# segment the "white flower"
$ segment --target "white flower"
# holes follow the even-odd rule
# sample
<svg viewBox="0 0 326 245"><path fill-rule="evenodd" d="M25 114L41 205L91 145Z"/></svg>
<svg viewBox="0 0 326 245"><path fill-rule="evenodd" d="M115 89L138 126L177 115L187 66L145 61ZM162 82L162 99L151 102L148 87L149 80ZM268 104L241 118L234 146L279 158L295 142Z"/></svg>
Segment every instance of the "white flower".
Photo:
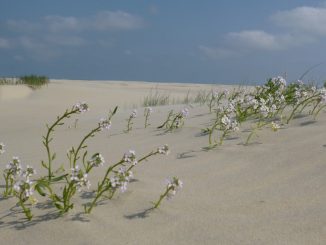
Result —
<svg viewBox="0 0 326 245"><path fill-rule="evenodd" d="M170 151L169 148L169 147L166 143L165 145L158 148L158 152L159 154L163 154L168 155Z"/></svg>
<svg viewBox="0 0 326 245"><path fill-rule="evenodd" d="M34 174L36 174L36 172L34 168L28 165L26 166L26 170L23 171L22 174L23 177L28 178L32 176Z"/></svg>
<svg viewBox="0 0 326 245"><path fill-rule="evenodd" d="M137 116L137 111L138 110L134 109L131 114L130 117L131 118L136 118Z"/></svg>
<svg viewBox="0 0 326 245"><path fill-rule="evenodd" d="M324 103L326 103L326 89L324 88L323 88L319 90L321 101Z"/></svg>
<svg viewBox="0 0 326 245"><path fill-rule="evenodd" d="M20 163L20 161L18 157L13 157L13 159L11 163L10 161L8 165L7 163L6 169L5 171L10 174L12 178L14 178L21 174L22 172L22 167Z"/></svg>
<svg viewBox="0 0 326 245"><path fill-rule="evenodd" d="M274 122L271 122L271 127L273 131L278 131L276 130L280 129L280 125Z"/></svg>
<svg viewBox="0 0 326 245"><path fill-rule="evenodd" d="M278 77L271 78L273 79L271 80L274 84L278 86L282 89L284 89L286 86L286 81L282 76L278 76Z"/></svg>
<svg viewBox="0 0 326 245"><path fill-rule="evenodd" d="M153 110L151 107L146 107L144 110L145 117L147 115L148 115L152 114Z"/></svg>
<svg viewBox="0 0 326 245"><path fill-rule="evenodd" d="M87 103L83 102L79 102L77 103L73 106L73 110L77 110L81 113L83 113L89 111L89 107Z"/></svg>
<svg viewBox="0 0 326 245"><path fill-rule="evenodd" d="M181 116L184 118L188 117L189 113L189 109L187 108L185 108L181 110Z"/></svg>
<svg viewBox="0 0 326 245"><path fill-rule="evenodd" d="M167 194L167 199L171 199L174 195L175 196L178 191L183 187L183 182L176 177L171 178L173 179L166 179L167 185L167 187L169 191Z"/></svg>
<svg viewBox="0 0 326 245"><path fill-rule="evenodd" d="M221 124L222 122L223 126L228 127L231 123L231 122L230 118L226 115L224 115L221 120Z"/></svg>
<svg viewBox="0 0 326 245"><path fill-rule="evenodd" d="M228 93L230 93L228 89L224 89L223 92L223 94L226 96L230 94Z"/></svg>
<svg viewBox="0 0 326 245"><path fill-rule="evenodd" d="M127 190L127 186L133 175L132 171L127 171L125 167L121 167L118 171L115 172L115 176L109 179L111 187L114 189L119 188L121 192L125 192Z"/></svg>
<svg viewBox="0 0 326 245"><path fill-rule="evenodd" d="M0 155L4 153L5 151L5 144L1 142L0 143Z"/></svg>
<svg viewBox="0 0 326 245"><path fill-rule="evenodd" d="M111 127L111 121L107 119L103 118L101 120L100 118L99 126L101 130L107 129L108 131Z"/></svg>
<svg viewBox="0 0 326 245"><path fill-rule="evenodd" d="M136 154L134 150L129 150L128 152L124 154L123 160L128 163L132 163L130 164L135 165L138 163L136 159Z"/></svg>
<svg viewBox="0 0 326 245"><path fill-rule="evenodd" d="M90 185L91 185L89 180L87 179L88 175L83 173L82 170L80 170L78 165L77 164L75 168L71 168L71 175L70 180L74 182L75 183L77 187L79 192L81 191L84 186L88 189L89 189Z"/></svg>

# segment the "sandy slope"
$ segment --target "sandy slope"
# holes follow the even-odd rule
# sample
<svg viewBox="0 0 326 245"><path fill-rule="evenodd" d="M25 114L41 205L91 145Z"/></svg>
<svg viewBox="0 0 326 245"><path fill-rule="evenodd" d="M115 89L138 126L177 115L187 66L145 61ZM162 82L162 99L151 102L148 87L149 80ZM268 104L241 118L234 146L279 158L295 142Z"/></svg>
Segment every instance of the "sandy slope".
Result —
<svg viewBox="0 0 326 245"><path fill-rule="evenodd" d="M171 108L178 110L183 109L183 105L155 107L149 128L143 129L143 109L139 108L133 131L128 134L121 133L125 127L125 120L131 111L131 105L138 104L155 84L118 82L107 84L96 82L64 81L53 81L48 87L31 93L28 97L12 100L0 100L0 141L6 142L7 152L0 156L0 161L3 169L13 155L19 155L23 162L38 167L39 174L43 173L39 166L40 160L46 156L40 138L45 131L45 123L50 122L67 107L80 100L89 102L92 111L79 116L79 123L77 129L67 127L73 123L74 118L57 130L53 144L58 154L57 165L65 161L65 153L70 146L78 144L81 137L96 125L99 118L107 113L116 104L121 105L121 109L113 120L113 125L109 135L105 131L89 141L90 152L100 151L108 164L118 161L126 150L133 149L140 156L165 143L171 146L171 154L167 156L156 156L134 169L136 181L130 184L127 192L116 196L114 200L102 202L90 215L83 215L81 205L89 200L85 194L75 198L77 208L64 217L58 217L54 208L42 201L33 210L35 217L32 222L27 222L13 199L5 200L0 199L0 236L2 244L326 244L326 166L325 162L326 150L326 115L323 111L316 122L307 117L298 118L276 133L266 129L262 130L250 146L241 145L247 133L242 132L227 140L223 146L211 151L203 151L202 147L207 146L207 137L199 134L201 128L205 127L211 118L206 107L189 107L190 115L184 128L173 133L166 133L156 129ZM184 189L172 200L163 202L160 208L151 212L145 212L151 206L151 202L157 199L164 187L164 178L175 175L184 181ZM210 89L212 85L161 84L160 87L183 98L188 89ZM91 175L92 187L96 187L96 179L103 175L103 169L97 169Z"/></svg>

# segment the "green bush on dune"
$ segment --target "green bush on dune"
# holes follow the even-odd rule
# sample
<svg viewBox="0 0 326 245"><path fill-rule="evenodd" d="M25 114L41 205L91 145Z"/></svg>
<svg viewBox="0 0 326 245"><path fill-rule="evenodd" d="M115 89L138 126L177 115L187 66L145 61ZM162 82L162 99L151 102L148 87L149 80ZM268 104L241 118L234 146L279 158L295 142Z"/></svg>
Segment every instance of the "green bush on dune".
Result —
<svg viewBox="0 0 326 245"><path fill-rule="evenodd" d="M49 83L49 78L45 76L41 76L35 75L31 74L33 75L28 75L22 76L18 79L21 81L21 84L24 84L28 86L33 89L36 89L41 87Z"/></svg>
<svg viewBox="0 0 326 245"><path fill-rule="evenodd" d="M22 85L22 84L26 85L32 89L36 89L40 88L44 85L48 84L49 82L49 78L45 76L41 76L35 75L31 74L33 75L25 75L18 78L0 78L0 85Z"/></svg>

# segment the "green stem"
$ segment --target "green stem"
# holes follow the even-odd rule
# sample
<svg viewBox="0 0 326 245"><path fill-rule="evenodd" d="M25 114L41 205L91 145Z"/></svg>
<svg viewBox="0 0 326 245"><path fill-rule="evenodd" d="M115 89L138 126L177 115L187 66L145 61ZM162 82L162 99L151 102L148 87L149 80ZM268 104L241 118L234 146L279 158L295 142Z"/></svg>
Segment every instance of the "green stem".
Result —
<svg viewBox="0 0 326 245"><path fill-rule="evenodd" d="M98 126L87 134L80 143L78 147L74 153L73 162L72 160L73 164L73 168L77 167L76 166L76 163L79 157L78 158L79 152L82 148L84 144L85 141L89 138L93 136L96 132L100 131L100 126Z"/></svg>
<svg viewBox="0 0 326 245"><path fill-rule="evenodd" d="M316 112L314 116L314 120L315 118L316 120L317 116L322 109L326 107L326 105L324 105L320 107Z"/></svg>
<svg viewBox="0 0 326 245"><path fill-rule="evenodd" d="M70 115L78 112L78 110L77 109L69 112L67 111L60 117L58 117L56 121L49 127L47 125L48 130L46 136L47 137L43 137L44 139L43 143L46 148L48 160L48 166L44 165L48 170L48 180L50 181L53 175L52 172L52 161L54 157L51 152L50 147L49 145L53 138L50 137L51 133L52 132L53 132L55 127L59 125L62 125L61 121L66 118L69 118Z"/></svg>
<svg viewBox="0 0 326 245"><path fill-rule="evenodd" d="M163 199L167 196L168 192L173 188L169 187L171 188L166 188L166 191L161 195L159 199L155 204L153 208L158 208L158 207Z"/></svg>
<svg viewBox="0 0 326 245"><path fill-rule="evenodd" d="M104 177L100 185L98 185L98 188L96 196L93 200L91 204L90 204L88 208L85 205L85 213L90 213L93 208L96 204L97 201L102 195L106 190L107 189L102 190L104 186L106 183L107 178L110 172L115 168L125 162L123 161L125 160L120 160L119 162L113 165L108 168Z"/></svg>
<svg viewBox="0 0 326 245"><path fill-rule="evenodd" d="M304 100L297 105L295 107L290 115L290 117L288 118L286 123L288 124L293 117L296 111L300 106L304 104L308 101L309 103L309 100L315 97L320 96L318 95L314 95Z"/></svg>
<svg viewBox="0 0 326 245"><path fill-rule="evenodd" d="M24 213L25 213L26 218L30 221L32 219L33 215L31 214L31 210L24 205L24 201L22 200L22 196L23 192L21 192L19 196L19 203L22 208Z"/></svg>

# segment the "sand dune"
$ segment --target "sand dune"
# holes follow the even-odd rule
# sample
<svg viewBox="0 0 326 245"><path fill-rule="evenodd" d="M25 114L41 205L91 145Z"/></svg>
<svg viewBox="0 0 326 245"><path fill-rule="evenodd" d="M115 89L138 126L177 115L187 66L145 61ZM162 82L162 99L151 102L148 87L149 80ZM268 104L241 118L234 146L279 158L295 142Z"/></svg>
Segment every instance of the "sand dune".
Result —
<svg viewBox="0 0 326 245"><path fill-rule="evenodd" d="M109 132L102 132L88 142L90 152L101 152L108 165L118 161L127 150L134 149L139 157L164 144L169 144L172 153L167 156L160 155L152 158L136 167L134 173L136 181L130 183L127 192L119 194L112 200L105 201L98 205L90 215L83 214L82 204L89 200L87 195L80 194L75 197L76 208L62 217L58 217L56 209L41 199L39 203L33 210L35 218L28 222L13 198L0 200L0 244L173 244L325 244L326 238L326 136L326 114L321 112L317 122L306 116L294 120L276 133L264 128L248 147L243 145L247 132L240 132L216 149L209 151L202 150L207 144L207 136L200 136L200 129L205 127L211 118L207 106L189 105L190 115L183 128L172 133L166 133L155 128L162 123L170 109L181 110L186 105L174 105L155 107L148 128L144 129L143 109L140 105L143 97L153 88L157 87L178 98L183 98L189 89L194 92L204 89L210 90L213 85L183 84L156 84L137 82L114 82L53 80L47 87L34 91L24 98L10 99L0 99L0 142L6 143L6 153L0 156L0 161L3 169L12 156L19 156L24 164L33 165L38 171L38 176L44 173L39 162L47 156L40 140L45 131L45 123L51 122L67 108L79 101L87 101L91 111L79 116L77 129L73 127L74 117L56 131L53 147L57 153L56 166L66 162L66 152L72 145L76 146L84 135L97 125L98 120L117 105L121 107L112 121L112 127ZM164 179L171 176L178 176L184 183L184 188L170 201L165 200L157 210L146 212L165 188ZM126 126L125 120L131 112L133 105L138 105L138 116L134 122L134 129L128 134L122 133ZM97 179L103 176L103 169L97 169L89 176L94 189ZM21 87L13 86L8 93L20 93ZM1 176L1 193L4 182ZM1 96L5 90L0 86ZM215 87L221 89L228 86Z"/></svg>

